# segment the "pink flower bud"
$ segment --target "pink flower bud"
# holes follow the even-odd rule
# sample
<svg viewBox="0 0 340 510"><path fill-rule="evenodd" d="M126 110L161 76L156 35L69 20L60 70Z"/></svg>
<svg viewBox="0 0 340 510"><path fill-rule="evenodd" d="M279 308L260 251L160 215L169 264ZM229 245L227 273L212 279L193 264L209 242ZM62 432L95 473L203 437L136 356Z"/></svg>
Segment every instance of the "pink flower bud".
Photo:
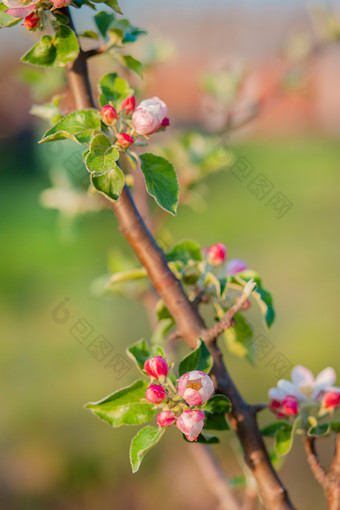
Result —
<svg viewBox="0 0 340 510"><path fill-rule="evenodd" d="M281 405L281 409L283 413L287 416L294 416L298 414L298 400L295 396L289 395L287 395L283 400Z"/></svg>
<svg viewBox="0 0 340 510"><path fill-rule="evenodd" d="M226 271L227 275L232 276L241 272L245 271L248 267L248 266L243 260L237 259L231 259L226 265Z"/></svg>
<svg viewBox="0 0 340 510"><path fill-rule="evenodd" d="M72 0L50 0L53 5L56 9L61 9L61 8L69 6Z"/></svg>
<svg viewBox="0 0 340 510"><path fill-rule="evenodd" d="M183 432L186 437L189 441L196 441L203 428L204 424L204 420L205 416L203 411L197 410L185 410L177 420L177 426L180 431Z"/></svg>
<svg viewBox="0 0 340 510"><path fill-rule="evenodd" d="M207 258L210 264L215 265L213 266L221 265L224 261L226 257L227 253L227 250L223 243L216 243L208 248L206 254L207 252Z"/></svg>
<svg viewBox="0 0 340 510"><path fill-rule="evenodd" d="M27 30L31 31L35 29L40 23L40 17L36 14L33 11L32 13L25 17L23 24Z"/></svg>
<svg viewBox="0 0 340 510"><path fill-rule="evenodd" d="M196 370L194 371L188 372L181 376L178 382L178 392L181 397L191 406L198 405L206 401L210 398L214 391L213 383L211 379L206 373Z"/></svg>
<svg viewBox="0 0 340 510"><path fill-rule="evenodd" d="M128 115L132 113L134 111L136 104L134 95L133 95L123 100L121 107L122 110L125 110L126 115Z"/></svg>
<svg viewBox="0 0 340 510"><path fill-rule="evenodd" d="M340 393L332 390L328 390L323 396L321 402L322 407L325 409L330 409L330 410L334 409L339 405L340 401Z"/></svg>
<svg viewBox="0 0 340 510"><path fill-rule="evenodd" d="M158 414L156 418L157 422L160 427L169 427L173 425L176 421L176 417L172 410L168 410L167 411L163 411Z"/></svg>
<svg viewBox="0 0 340 510"><path fill-rule="evenodd" d="M157 97L153 97L153 98L142 101L138 107L135 111L132 118L134 128L136 132L141 135L148 135L153 133L158 130L161 126L164 119L167 115L167 108L166 104Z"/></svg>
<svg viewBox="0 0 340 510"><path fill-rule="evenodd" d="M127 148L132 144L134 143L134 139L129 135L125 133L118 133L116 136L118 144L122 146L123 148Z"/></svg>
<svg viewBox="0 0 340 510"><path fill-rule="evenodd" d="M118 116L117 112L113 106L106 104L101 110L101 115L104 122L109 125L113 124L113 123L117 118L118 120Z"/></svg>
<svg viewBox="0 0 340 510"><path fill-rule="evenodd" d="M156 404L161 403L166 397L166 392L162 385L150 385L147 389L145 393L145 396L148 401L153 403Z"/></svg>
<svg viewBox="0 0 340 510"><path fill-rule="evenodd" d="M72 0L50 0L54 7L54 8L59 9L69 6Z"/></svg>
<svg viewBox="0 0 340 510"><path fill-rule="evenodd" d="M165 359L161 356L156 356L152 358L145 361L144 365L144 369L150 377L159 380L161 376L162 377L166 376L168 373L168 365Z"/></svg>

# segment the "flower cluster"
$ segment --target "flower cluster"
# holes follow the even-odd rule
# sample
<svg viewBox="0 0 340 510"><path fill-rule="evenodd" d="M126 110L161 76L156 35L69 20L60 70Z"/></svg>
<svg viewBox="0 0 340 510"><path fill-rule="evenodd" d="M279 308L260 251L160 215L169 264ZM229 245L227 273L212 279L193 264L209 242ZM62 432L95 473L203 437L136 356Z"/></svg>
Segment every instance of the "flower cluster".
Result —
<svg viewBox="0 0 340 510"><path fill-rule="evenodd" d="M155 97L142 101L136 109L136 103L135 98L133 95L123 100L119 112L110 104L105 104L101 110L101 116L103 121L113 132L116 140L116 144L120 150L124 149L128 149L130 145L134 144L138 136L146 136L166 128L170 123L167 114L167 106L161 99Z"/></svg>
<svg viewBox="0 0 340 510"><path fill-rule="evenodd" d="M20 19L24 19L23 25L27 30L32 31L36 30L38 28L42 28L41 18L39 14L41 14L41 10L40 5L43 2L38 2L35 0L31 1L17 0L3 0L3 2L8 8L5 13L13 17ZM71 2L71 0L50 0L50 4L52 4L51 10L64 8L68 6Z"/></svg>
<svg viewBox="0 0 340 510"><path fill-rule="evenodd" d="M323 370L315 377L309 369L301 365L298 365L293 368L291 375L291 381L280 379L277 384L277 387L270 389L268 393L270 400L269 408L280 418L285 418L297 415L303 407L311 406L317 407L319 416L334 412L335 408L339 406L340 402L340 388L334 386L336 378L336 374L333 368L329 367Z"/></svg>
<svg viewBox="0 0 340 510"><path fill-rule="evenodd" d="M209 400L214 391L213 383L210 377L205 373L199 370L195 370L185 373L178 380L177 391L167 376L169 371L167 361L161 356L155 356L145 362L144 369L152 380L145 393L145 398L150 402L158 405L162 404L162 410L157 416L157 422L160 427L169 427L176 423L177 427L186 437L190 441L196 441L202 430L204 425L205 414L201 409L193 408ZM153 380L158 383L154 384Z"/></svg>

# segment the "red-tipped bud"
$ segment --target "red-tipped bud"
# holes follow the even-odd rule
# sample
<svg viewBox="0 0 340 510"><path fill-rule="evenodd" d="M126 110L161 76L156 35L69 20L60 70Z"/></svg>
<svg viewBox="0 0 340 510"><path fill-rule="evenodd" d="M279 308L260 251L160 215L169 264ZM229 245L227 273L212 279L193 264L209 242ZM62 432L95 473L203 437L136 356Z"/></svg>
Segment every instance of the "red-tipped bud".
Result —
<svg viewBox="0 0 340 510"><path fill-rule="evenodd" d="M128 115L132 113L135 109L136 104L135 97L134 95L133 95L123 100L121 107L122 110L125 110L126 115Z"/></svg>
<svg viewBox="0 0 340 510"><path fill-rule="evenodd" d="M166 397L166 392L162 385L150 385L147 389L145 393L145 396L148 401L152 403L157 404L163 402Z"/></svg>
<svg viewBox="0 0 340 510"><path fill-rule="evenodd" d="M147 360L144 364L144 369L150 377L151 377L158 380L161 376L162 377L166 376L168 373L168 366L166 360L161 356L156 356L152 358Z"/></svg>
<svg viewBox="0 0 340 510"><path fill-rule="evenodd" d="M118 116L117 112L113 106L107 104L107 105L104 106L101 111L101 115L104 122L109 125L113 124L113 123L117 118L118 120Z"/></svg>
<svg viewBox="0 0 340 510"><path fill-rule="evenodd" d="M221 265L225 260L227 254L227 250L223 243L216 243L208 248L207 253L207 258L210 264L215 265L213 266Z"/></svg>
<svg viewBox="0 0 340 510"><path fill-rule="evenodd" d="M321 402L321 404L324 409L331 410L335 409L339 404L340 402L340 393L332 390L328 390L323 396Z"/></svg>
<svg viewBox="0 0 340 510"><path fill-rule="evenodd" d="M128 148L130 145L134 143L134 139L129 135L125 133L118 133L116 136L118 144L124 148Z"/></svg>
<svg viewBox="0 0 340 510"><path fill-rule="evenodd" d="M284 418L287 416L282 412L281 407L281 402L277 400L271 400L269 407L270 411L274 413L278 418Z"/></svg>
<svg viewBox="0 0 340 510"><path fill-rule="evenodd" d="M162 121L161 126L164 128L168 127L170 125L170 121L168 117L164 117L164 119Z"/></svg>
<svg viewBox="0 0 340 510"><path fill-rule="evenodd" d="M40 18L36 13L32 12L32 13L25 17L23 24L27 30L31 31L35 29L40 23Z"/></svg>
<svg viewBox="0 0 340 510"><path fill-rule="evenodd" d="M287 395L283 400L281 405L281 409L283 413L287 416L294 416L298 414L298 400L295 396L289 395Z"/></svg>
<svg viewBox="0 0 340 510"><path fill-rule="evenodd" d="M176 417L172 410L168 410L167 411L163 411L158 414L156 418L157 422L160 427L169 427L173 425L176 421Z"/></svg>

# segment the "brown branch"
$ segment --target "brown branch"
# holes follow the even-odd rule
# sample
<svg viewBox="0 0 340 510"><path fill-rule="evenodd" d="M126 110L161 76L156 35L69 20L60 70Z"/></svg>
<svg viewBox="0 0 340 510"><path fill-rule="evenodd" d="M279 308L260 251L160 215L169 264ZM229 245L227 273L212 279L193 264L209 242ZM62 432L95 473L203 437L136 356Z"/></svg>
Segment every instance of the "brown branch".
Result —
<svg viewBox="0 0 340 510"><path fill-rule="evenodd" d="M320 463L315 447L315 438L309 437L305 437L304 440L305 451L307 456L307 460L315 478L326 492L328 485L327 473Z"/></svg>
<svg viewBox="0 0 340 510"><path fill-rule="evenodd" d="M97 48L96 48L85 51L84 54L85 58L88 59L92 57L97 56L104 53L105 52L105 48L101 47Z"/></svg>
<svg viewBox="0 0 340 510"><path fill-rule="evenodd" d="M182 337L192 347L196 347L198 338L204 334L206 330L203 320L184 292L181 284L168 267L164 254L159 248L136 208L129 189L125 186L119 198L112 206L119 223L119 228L135 252L140 261L147 271L153 285L174 318ZM230 377L222 358L222 354L215 341L211 341L208 346L214 361L212 374L217 390L230 398L232 405L231 421L243 447L246 462L257 482L262 496L266 506L272 510L290 510L294 508L282 483L272 465L256 421L256 413L252 407L245 402L238 392ZM73 95L76 108L86 108L94 106L88 77L87 62L86 57L82 51L72 65L67 67L67 72L70 88ZM71 24L70 14L67 9L68 16Z"/></svg>
<svg viewBox="0 0 340 510"><path fill-rule="evenodd" d="M242 507L242 510L254 510L258 496L257 491L258 490L254 487L250 486L246 488L245 492L245 496L244 503Z"/></svg>
<svg viewBox="0 0 340 510"><path fill-rule="evenodd" d="M230 487L228 478L210 449L205 445L197 443L197 444L188 446L192 455L196 461L196 463L201 470L202 474L206 480L208 486L215 494L220 503L219 510L241 510L241 506L237 500L234 493Z"/></svg>
<svg viewBox="0 0 340 510"><path fill-rule="evenodd" d="M337 433L336 442L335 453L334 457L328 477L329 484L327 496L328 500L328 510L340 510L340 433Z"/></svg>

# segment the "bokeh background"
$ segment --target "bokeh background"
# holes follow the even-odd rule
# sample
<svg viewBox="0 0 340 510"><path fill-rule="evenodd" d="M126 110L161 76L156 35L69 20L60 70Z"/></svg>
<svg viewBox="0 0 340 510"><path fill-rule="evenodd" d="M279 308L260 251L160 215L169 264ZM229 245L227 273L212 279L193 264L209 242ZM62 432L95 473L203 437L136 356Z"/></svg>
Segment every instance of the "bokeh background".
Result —
<svg viewBox="0 0 340 510"><path fill-rule="evenodd" d="M68 326L82 317L122 355L126 346L150 334L150 326L142 305L121 296L103 299L93 293L92 281L107 271L108 255L118 250L131 257L130 250L118 233L116 220L108 210L90 214L72 221L41 205L41 191L51 186L50 167L54 168L54 179L74 148L65 143L54 148L35 144L47 126L28 114L32 102L43 102L52 82L66 88L58 72L45 79L18 62L18 58L32 43L32 36L20 26L0 31L0 80L1 228L0 302L1 326L0 367L1 406L0 509L26 510L113 509L136 510L217 508L217 504L189 448L175 431L146 457L141 472L132 476L127 455L132 428L112 430L85 410L82 406L132 382L137 375L132 367L118 380L112 371L92 356L87 343L76 342ZM251 190L252 177L241 182L228 167L206 179L205 205L200 198L194 208L181 206L177 218L168 218L166 226L173 239L193 238L206 245L222 240L228 247L230 258L242 258L261 274L265 286L272 292L278 317L269 333L255 320L258 333L263 333L289 364L306 364L316 373L331 364L340 374L338 302L339 259L340 111L340 48L334 41L307 59L310 43L326 32L339 30L335 17L327 18L330 8L336 15L335 4L291 1L178 1L166 2L121 0L124 15L150 33L136 48L137 54L151 62L145 73L145 84L135 81L144 96L157 94L168 103L172 125L167 137L186 127L209 133L222 128L225 112L206 91L211 80L227 105L230 83L210 78L225 72L246 71L246 77L237 112L248 111L260 102L260 113L242 128L221 139L237 160L244 158L253 166L253 177L261 173L272 186L269 196L259 200ZM299 510L326 508L322 492L310 474L299 437L280 472ZM267 389L275 384L279 376L267 357L254 368L235 356L227 355L228 367L246 398L252 402L266 401ZM214 449L231 477L240 473L236 444L230 444L231 434L222 433L222 444ZM292 206L280 219L268 200L281 191ZM55 322L55 307L65 299L72 318L67 324ZM94 79L115 66L112 62L100 58L90 66ZM327 465L333 448L330 439L320 443L321 458ZM77 18L79 28L89 28L89 10ZM266 410L259 418L263 424L272 418ZM35 83L33 96L27 80Z"/></svg>

